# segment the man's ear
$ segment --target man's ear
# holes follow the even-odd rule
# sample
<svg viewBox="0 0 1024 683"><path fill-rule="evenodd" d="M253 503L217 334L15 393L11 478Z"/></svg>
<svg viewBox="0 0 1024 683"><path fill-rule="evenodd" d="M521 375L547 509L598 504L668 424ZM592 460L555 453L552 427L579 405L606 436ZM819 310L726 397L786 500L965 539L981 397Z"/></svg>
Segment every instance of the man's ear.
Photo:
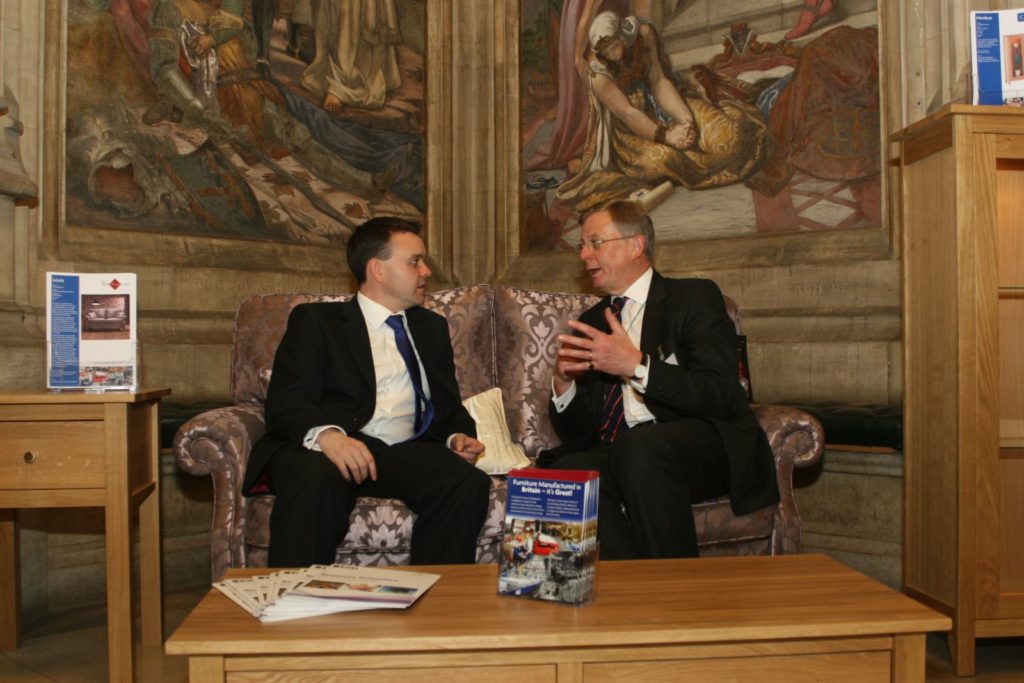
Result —
<svg viewBox="0 0 1024 683"><path fill-rule="evenodd" d="M378 258L371 258L367 264L367 278L376 283L382 282L384 278L384 272L383 274L384 265L382 260Z"/></svg>

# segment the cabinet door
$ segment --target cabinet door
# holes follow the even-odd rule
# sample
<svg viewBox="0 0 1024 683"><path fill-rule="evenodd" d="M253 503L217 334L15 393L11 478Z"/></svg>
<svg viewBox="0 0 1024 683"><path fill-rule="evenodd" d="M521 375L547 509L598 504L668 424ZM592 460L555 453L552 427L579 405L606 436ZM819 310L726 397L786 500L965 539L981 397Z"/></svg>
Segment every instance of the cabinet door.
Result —
<svg viewBox="0 0 1024 683"><path fill-rule="evenodd" d="M997 222L998 319L999 448L993 462L987 459L979 464L981 481L978 516L980 541L984 539L996 547L979 549L981 581L979 587L984 596L979 602L981 615L992 618L1018 618L1024 615L1024 513L1024 159L1002 158L997 161ZM1002 149L1016 155L1016 144L1009 144Z"/></svg>

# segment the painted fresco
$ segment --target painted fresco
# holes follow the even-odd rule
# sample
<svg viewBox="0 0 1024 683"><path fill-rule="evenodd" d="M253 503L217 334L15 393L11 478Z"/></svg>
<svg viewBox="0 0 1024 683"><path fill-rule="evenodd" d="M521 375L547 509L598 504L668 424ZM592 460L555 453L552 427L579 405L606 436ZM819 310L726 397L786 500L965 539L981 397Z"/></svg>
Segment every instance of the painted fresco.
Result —
<svg viewBox="0 0 1024 683"><path fill-rule="evenodd" d="M374 215L389 214L421 221L425 210L424 163L425 0L67 0L66 222L76 226L318 244L343 244L354 227Z"/></svg>
<svg viewBox="0 0 1024 683"><path fill-rule="evenodd" d="M567 250L579 241L578 215L611 200L632 198L647 205L661 241L877 227L882 222L877 10L876 0L740 0L521 0L522 251ZM660 16L658 26L647 17Z"/></svg>

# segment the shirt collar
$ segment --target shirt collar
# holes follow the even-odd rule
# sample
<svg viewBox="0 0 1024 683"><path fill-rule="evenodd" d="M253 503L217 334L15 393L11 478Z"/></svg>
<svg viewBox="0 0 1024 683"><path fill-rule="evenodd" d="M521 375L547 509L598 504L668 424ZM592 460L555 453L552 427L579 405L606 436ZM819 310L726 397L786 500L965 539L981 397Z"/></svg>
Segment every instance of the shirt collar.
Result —
<svg viewBox="0 0 1024 683"><path fill-rule="evenodd" d="M386 307L374 301L361 292L357 292L356 296L356 300L366 321L367 328L371 330L375 330L380 328L384 325L387 318L395 314ZM396 313L404 317L404 310Z"/></svg>
<svg viewBox="0 0 1024 683"><path fill-rule="evenodd" d="M653 277L653 267L650 267L625 290L622 294L616 296L624 296L631 300L642 304L646 303Z"/></svg>

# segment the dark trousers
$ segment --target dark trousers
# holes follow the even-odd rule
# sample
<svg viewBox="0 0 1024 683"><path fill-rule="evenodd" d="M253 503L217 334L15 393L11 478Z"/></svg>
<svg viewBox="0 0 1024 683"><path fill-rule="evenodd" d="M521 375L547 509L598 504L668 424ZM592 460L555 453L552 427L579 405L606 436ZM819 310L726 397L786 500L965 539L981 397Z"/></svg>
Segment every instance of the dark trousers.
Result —
<svg viewBox="0 0 1024 683"><path fill-rule="evenodd" d="M590 450L565 455L553 462L551 468L596 470L600 472L600 499L598 515L598 534L602 559L698 557L696 530L691 505L726 494L729 488L729 466L722 442L714 426L699 418L640 426L621 433L612 444L600 444Z"/></svg>
<svg viewBox="0 0 1024 683"><path fill-rule="evenodd" d="M441 444L424 440L388 446L379 441L366 439L376 461L377 481L367 480L358 485L343 478L339 470L324 454L299 447L281 449L270 459L268 469L276 496L270 519L270 546L268 564L273 567L302 566L334 563L337 548L347 534L350 514L358 497L400 498L416 514L411 545L411 564L440 564L473 563L476 557L476 542L486 516L489 499L490 478Z"/></svg>

